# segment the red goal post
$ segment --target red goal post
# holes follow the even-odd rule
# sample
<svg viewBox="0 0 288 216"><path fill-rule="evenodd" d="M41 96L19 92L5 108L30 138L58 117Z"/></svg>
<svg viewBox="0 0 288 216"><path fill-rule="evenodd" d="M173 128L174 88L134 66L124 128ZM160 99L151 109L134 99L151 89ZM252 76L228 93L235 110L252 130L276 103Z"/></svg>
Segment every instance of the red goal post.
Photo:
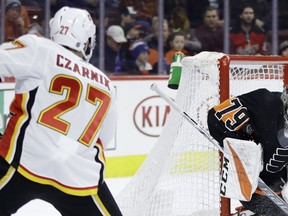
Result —
<svg viewBox="0 0 288 216"><path fill-rule="evenodd" d="M116 198L124 215L160 215L215 216L229 216L231 211L230 200L220 198L220 155L217 149L200 133L176 112L172 110L157 142L139 170L120 194ZM230 97L259 88L267 88L274 91L282 91L284 85L287 81L287 73L288 58L276 56L229 56L222 53L208 52L204 52L191 57L185 57L182 61L182 72L181 79L175 100L177 105L197 122L204 130L208 131L207 120L207 113L210 108Z"/></svg>

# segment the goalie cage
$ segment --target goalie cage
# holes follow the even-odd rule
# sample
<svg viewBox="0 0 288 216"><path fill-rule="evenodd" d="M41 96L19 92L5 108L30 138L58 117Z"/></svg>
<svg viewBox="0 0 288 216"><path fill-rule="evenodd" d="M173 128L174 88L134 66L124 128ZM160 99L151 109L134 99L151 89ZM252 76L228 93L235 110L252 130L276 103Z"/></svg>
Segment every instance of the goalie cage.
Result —
<svg viewBox="0 0 288 216"><path fill-rule="evenodd" d="M230 216L230 200L226 198L220 198L219 190L220 168L220 155L215 147L177 112L171 110L167 121L157 142L145 161L123 190L116 198L117 202L124 216L203 216ZM282 91L288 72L288 58L277 56L229 56L221 53L211 52L202 52L194 56L184 58L181 79L175 101L178 106L196 120L199 125L208 132L207 122L207 111L215 105L229 97L248 92L258 88L265 88L275 91Z"/></svg>

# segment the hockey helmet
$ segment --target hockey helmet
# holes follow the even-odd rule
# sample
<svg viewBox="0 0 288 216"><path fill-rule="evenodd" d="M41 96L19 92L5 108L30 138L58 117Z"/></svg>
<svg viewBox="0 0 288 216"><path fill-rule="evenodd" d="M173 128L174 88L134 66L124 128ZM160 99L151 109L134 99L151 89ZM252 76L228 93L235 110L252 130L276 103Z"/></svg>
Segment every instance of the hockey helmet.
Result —
<svg viewBox="0 0 288 216"><path fill-rule="evenodd" d="M50 21L50 38L55 42L61 45L65 46L82 53L85 60L89 61L95 46L95 41L96 27L88 11L82 9L66 7L64 7L57 11L54 17Z"/></svg>

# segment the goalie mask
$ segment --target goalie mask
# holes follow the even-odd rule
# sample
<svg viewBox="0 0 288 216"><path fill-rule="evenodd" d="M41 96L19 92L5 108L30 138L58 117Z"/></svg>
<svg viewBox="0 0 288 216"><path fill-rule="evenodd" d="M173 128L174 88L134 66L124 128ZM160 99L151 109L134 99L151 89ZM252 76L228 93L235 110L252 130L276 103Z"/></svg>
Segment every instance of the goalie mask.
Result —
<svg viewBox="0 0 288 216"><path fill-rule="evenodd" d="M61 8L50 21L50 39L59 44L70 48L77 51L81 52L85 60L89 61L95 46L95 41L96 27L89 13L85 10L74 8L66 7Z"/></svg>
<svg viewBox="0 0 288 216"><path fill-rule="evenodd" d="M284 134L287 139L288 137L288 86L285 86L283 91L281 95L281 99L283 104L283 108L284 122Z"/></svg>

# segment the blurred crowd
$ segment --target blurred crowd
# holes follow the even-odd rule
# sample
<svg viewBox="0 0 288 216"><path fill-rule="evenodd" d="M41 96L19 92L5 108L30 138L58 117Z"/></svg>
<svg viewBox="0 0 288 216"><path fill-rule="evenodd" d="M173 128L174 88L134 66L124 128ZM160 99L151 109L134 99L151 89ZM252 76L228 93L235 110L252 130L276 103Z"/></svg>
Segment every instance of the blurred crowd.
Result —
<svg viewBox="0 0 288 216"><path fill-rule="evenodd" d="M223 0L164 0L164 22L160 23L157 16L158 12L158 1L152 0L105 0L105 30L104 67L106 73L143 75L158 74L158 64L163 64L163 69L167 74L175 52L182 51L186 56L191 56L203 51L209 51L224 52L224 39ZM230 0L230 47L229 54L248 55L271 55L271 0ZM5 7L5 34L4 41L10 41L24 34L30 33L44 36L44 19L45 1L29 0L7 0ZM99 0L50 0L50 12L51 16L63 6L67 6L87 9L91 14L98 29L99 19ZM279 0L278 22L279 30L279 55L288 56L288 0ZM90 62L98 68L100 51L98 43L97 44ZM163 47L164 59L158 60L158 46ZM158 44L159 34L163 35L163 44ZM159 31L159 25L163 25L161 33ZM98 36L95 41L99 43Z"/></svg>

